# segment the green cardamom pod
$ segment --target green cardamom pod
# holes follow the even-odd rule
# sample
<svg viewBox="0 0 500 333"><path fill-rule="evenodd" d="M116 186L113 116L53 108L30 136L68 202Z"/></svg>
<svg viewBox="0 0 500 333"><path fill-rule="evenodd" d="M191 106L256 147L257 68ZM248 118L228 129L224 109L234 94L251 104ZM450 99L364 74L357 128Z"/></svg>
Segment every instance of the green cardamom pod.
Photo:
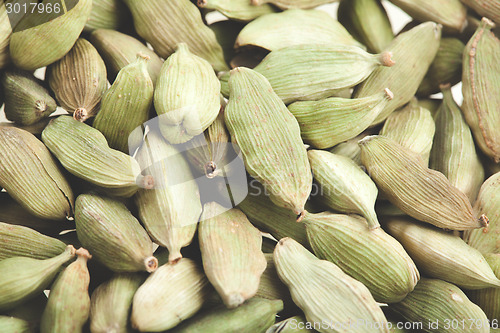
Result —
<svg viewBox="0 0 500 333"><path fill-rule="evenodd" d="M382 5L380 0L341 0L338 9L337 16L339 21L352 35L355 38L366 46L369 52L375 53L379 53L384 51L394 38L394 34L386 11Z"/></svg>
<svg viewBox="0 0 500 333"><path fill-rule="evenodd" d="M153 244L147 233L136 218L132 215L124 204L119 201L90 194L80 194L76 201L75 213L76 229L79 240L83 246L91 251L97 260L113 271L118 272L127 272L144 271L151 272L155 271L158 265L158 261L153 255Z"/></svg>
<svg viewBox="0 0 500 333"><path fill-rule="evenodd" d="M317 101L300 101L292 103L288 107L289 111L293 114L299 123L303 140L316 148L323 149L328 148L345 141L353 138L363 132L376 118L384 109L393 97L392 93L388 88L383 92L367 97L356 99L333 97Z"/></svg>
<svg viewBox="0 0 500 333"><path fill-rule="evenodd" d="M309 322L325 322L330 325L321 332L339 332L335 327L335 323L349 323L355 318L365 323L357 327L356 332L388 332L386 318L368 289L360 282L348 276L334 263L316 258L313 254L291 238L284 238L279 241L274 252L274 259L280 279L288 286L294 301L303 311Z"/></svg>
<svg viewBox="0 0 500 333"><path fill-rule="evenodd" d="M294 8L307 9L316 7L321 5L330 3L336 0L251 0L252 5L256 6L260 6L264 4L269 3L278 7L278 8L285 9Z"/></svg>
<svg viewBox="0 0 500 333"><path fill-rule="evenodd" d="M307 44L342 45L357 46L363 48L365 47L355 40L339 22L325 12L316 10L312 10L290 9L283 12L265 15L249 23L242 29L237 38L235 44L235 48L239 48L251 46L256 46L271 51L277 50L291 46ZM250 6L254 8L260 8L260 6Z"/></svg>
<svg viewBox="0 0 500 333"><path fill-rule="evenodd" d="M428 225L420 224L416 221L402 217L393 217L386 220L384 224L391 235L393 235L404 247L414 261L421 272L429 277L441 279L467 289L477 289L500 286L500 280L497 278L480 252L468 245L459 237L447 232Z"/></svg>
<svg viewBox="0 0 500 333"><path fill-rule="evenodd" d="M493 0L462 0L463 3L481 16L484 16L492 20L498 24L500 24L500 5L497 1Z"/></svg>
<svg viewBox="0 0 500 333"><path fill-rule="evenodd" d="M14 127L0 127L0 184L10 195L14 199L32 214L43 219L61 220L73 215L74 197L70 186L57 162L40 140L30 133Z"/></svg>
<svg viewBox="0 0 500 333"><path fill-rule="evenodd" d="M179 43L176 52L165 61L162 67L154 94L154 103L161 132L166 139L173 144L183 143L202 133L216 118L220 109L220 83L209 63L203 59L191 53L186 43Z"/></svg>
<svg viewBox="0 0 500 333"><path fill-rule="evenodd" d="M106 67L104 62L95 48L87 40L80 38L76 42L72 49L62 58L48 67L47 71L48 81L52 90L55 94L59 104L71 114L79 121L84 121L91 117L95 116L99 109L99 104L103 95L108 88Z"/></svg>
<svg viewBox="0 0 500 333"><path fill-rule="evenodd" d="M281 207L290 209L300 218L304 213L304 206L312 186L312 177L306 151L300 136L300 129L296 120L273 90L266 78L257 72L246 68L236 68L231 71L231 76L229 81L230 93L229 101L225 111L225 120L233 142L241 151L247 172L261 183L269 192L271 201Z"/></svg>
<svg viewBox="0 0 500 333"><path fill-rule="evenodd" d="M92 0L92 10L89 18L85 25L84 32L91 32L97 29L107 29L118 30L127 27L131 19L131 16L127 8L123 2L119 0Z"/></svg>
<svg viewBox="0 0 500 333"><path fill-rule="evenodd" d="M32 329L28 321L22 319L9 316L0 315L0 331L4 333L32 333Z"/></svg>
<svg viewBox="0 0 500 333"><path fill-rule="evenodd" d="M124 0L132 14L135 28L138 34L150 44L159 56L166 59L175 51L179 43L186 43L192 53L208 61L216 71L228 70L227 64L225 62L221 46L217 42L215 35L203 22L200 12L196 5L187 0L171 0L167 1L159 0Z"/></svg>
<svg viewBox="0 0 500 333"><path fill-rule="evenodd" d="M379 92L387 87L393 92L394 97L389 104L379 115L374 122L373 125L383 122L393 111L407 103L413 98L419 86L434 58L438 50L441 34L441 27L435 23L431 22L425 22L397 36L384 51L392 53L392 59L396 64L390 68L380 67L376 68L370 76L354 90L353 98L359 98L369 96Z"/></svg>
<svg viewBox="0 0 500 333"><path fill-rule="evenodd" d="M5 104L5 115L7 119L21 125L32 125L41 121L55 111L57 107L56 101L50 95L49 91L44 87L43 82L34 77L31 73L18 70L9 70L3 74L2 79L3 92Z"/></svg>
<svg viewBox="0 0 500 333"><path fill-rule="evenodd" d="M228 18L232 20L244 21L251 21L259 17L264 15L273 13L277 11L272 5L268 4L257 6L252 5L249 0L198 0L197 4L201 8L211 9L215 10L219 12Z"/></svg>
<svg viewBox="0 0 500 333"><path fill-rule="evenodd" d="M58 60L68 53L80 35L90 15L92 6L92 0L79 0L70 10L61 15L55 12L50 13L47 11L41 14L36 10L26 13L21 20L16 26L10 40L10 54L12 61L16 67L26 70L34 70L51 64ZM49 4L49 0L45 0L42 4ZM44 23L40 24L44 19L48 19Z"/></svg>
<svg viewBox="0 0 500 333"><path fill-rule="evenodd" d="M99 52L105 63L110 77L110 81L113 81L120 70L127 65L133 63L136 59L138 53L144 54L150 57L147 63L148 72L153 83L155 84L163 62L157 54L141 42L133 37L117 31L105 29L97 29L90 34L90 41Z"/></svg>
<svg viewBox="0 0 500 333"><path fill-rule="evenodd" d="M0 288L3 290L0 294L0 311L9 310L35 297L48 287L59 271L62 265L75 256L75 250L73 246L68 245L64 252L53 258L42 260L24 257L11 257L0 261Z"/></svg>
<svg viewBox="0 0 500 333"><path fill-rule="evenodd" d="M60 273L50 289L49 298L41 319L40 328L40 333L58 332L77 333L82 332L83 325L85 324L89 316L90 306L90 299L88 291L90 280L90 275L87 266L87 261L92 257L86 249L81 248L76 251L77 259L69 265Z"/></svg>
<svg viewBox="0 0 500 333"><path fill-rule="evenodd" d="M181 322L192 316L200 310L205 300L207 300L210 292L210 287L209 283L198 264L187 258L183 258L175 263L168 263L159 267L154 273L149 276L143 284L139 287L134 296L132 306L131 319L132 327L142 332L159 332L173 328Z"/></svg>
<svg viewBox="0 0 500 333"><path fill-rule="evenodd" d="M469 292L469 296L473 302L479 306L483 310L490 321L499 320L500 318L500 288L485 288L487 289L476 290ZM484 257L492 269L496 276L496 277L500 279L500 254L492 254L485 254Z"/></svg>
<svg viewBox="0 0 500 333"><path fill-rule="evenodd" d="M0 7L0 69L6 67L10 63L9 48L9 44L12 32L12 28L10 20L9 20L6 7L2 4ZM0 105L2 104L0 98Z"/></svg>
<svg viewBox="0 0 500 333"><path fill-rule="evenodd" d="M105 94L102 100L101 108L93 123L93 127L97 129L105 136L110 147L125 153L133 153L133 146L140 145L142 139L142 135L135 136L134 130L147 121L149 117L149 113L153 100L153 83L147 71L147 62L150 56L139 54L136 61L122 68L118 74L112 86Z"/></svg>
<svg viewBox="0 0 500 333"><path fill-rule="evenodd" d="M500 106L500 95L496 92L500 91L500 80L496 79L500 76L500 40L495 36L491 30L495 26L493 22L486 18L483 18L480 25L466 46L463 55L462 88L463 98L462 110L465 118L470 127L476 142L479 147L486 155L495 160L496 164L500 162L500 127L500 116L497 111Z"/></svg>
<svg viewBox="0 0 500 333"><path fill-rule="evenodd" d="M452 185L442 173L425 167L423 160L416 154L389 138L380 136L368 136L360 141L362 162L371 177L377 185L379 190L387 197L389 201L407 214L421 221L429 223L441 228L455 230L463 230L479 228L486 226L488 222L483 218L475 218L470 202L466 195Z"/></svg>

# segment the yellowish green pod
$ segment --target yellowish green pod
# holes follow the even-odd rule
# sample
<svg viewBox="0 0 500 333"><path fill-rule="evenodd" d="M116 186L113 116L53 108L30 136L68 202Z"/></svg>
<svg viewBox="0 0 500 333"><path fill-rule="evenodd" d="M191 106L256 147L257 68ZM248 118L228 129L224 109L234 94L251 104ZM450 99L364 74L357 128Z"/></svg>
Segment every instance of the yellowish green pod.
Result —
<svg viewBox="0 0 500 333"><path fill-rule="evenodd" d="M270 4L267 4L256 6L252 5L249 0L198 0L197 4L200 8L211 9L216 10L228 18L233 20L244 21L250 21L264 15L276 12L278 10Z"/></svg>
<svg viewBox="0 0 500 333"><path fill-rule="evenodd" d="M500 319L500 288L485 288L487 289L474 290L469 293L471 300L481 308L485 313L488 318L492 324L491 326L494 326L494 321ZM500 254L496 253L492 253L490 254L485 254L484 256L486 260L492 269L496 276L500 279Z"/></svg>
<svg viewBox="0 0 500 333"><path fill-rule="evenodd" d="M0 331L4 333L32 333L32 329L28 321L22 319L9 316L0 315Z"/></svg>

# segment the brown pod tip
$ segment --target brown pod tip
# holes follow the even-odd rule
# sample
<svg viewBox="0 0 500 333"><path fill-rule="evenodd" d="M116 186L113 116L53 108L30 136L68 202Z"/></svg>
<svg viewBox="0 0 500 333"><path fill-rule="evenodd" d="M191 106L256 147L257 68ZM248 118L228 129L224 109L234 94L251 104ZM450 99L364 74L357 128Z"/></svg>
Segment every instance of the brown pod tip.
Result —
<svg viewBox="0 0 500 333"><path fill-rule="evenodd" d="M441 83L443 84L439 84L439 89L442 90L446 90L451 88L451 84L449 83Z"/></svg>
<svg viewBox="0 0 500 333"><path fill-rule="evenodd" d="M300 212L297 216L296 222L300 222L298 223L302 222L307 213L307 212L308 211L304 210Z"/></svg>
<svg viewBox="0 0 500 333"><path fill-rule="evenodd" d="M92 258L92 256L87 249L80 247L79 249L75 251L75 253L78 257L80 260L80 258L86 261L87 261Z"/></svg>
<svg viewBox="0 0 500 333"><path fill-rule="evenodd" d="M484 230L484 232L486 232L488 231L489 221L488 217L484 214L483 214L479 217L479 221L482 226L482 227L486 228Z"/></svg>
<svg viewBox="0 0 500 333"><path fill-rule="evenodd" d="M155 271L158 267L158 259L153 256L149 257L148 257L144 260L144 264L147 272L151 273Z"/></svg>
<svg viewBox="0 0 500 333"><path fill-rule="evenodd" d="M147 189L149 190L154 188L155 187L155 183L154 178L152 175L145 175L147 176L143 176L139 181L139 186L145 189Z"/></svg>
<svg viewBox="0 0 500 333"><path fill-rule="evenodd" d="M206 177L211 179L215 177L216 175L217 166L214 161L209 161L211 162L206 163L204 169Z"/></svg>
<svg viewBox="0 0 500 333"><path fill-rule="evenodd" d="M73 245L68 245L65 250L65 251L70 253L72 257L73 256L76 254L76 250Z"/></svg>
<svg viewBox="0 0 500 333"><path fill-rule="evenodd" d="M496 26L494 22L486 17L482 17L481 22L485 24L491 28L494 28Z"/></svg>
<svg viewBox="0 0 500 333"><path fill-rule="evenodd" d="M206 0L198 0L197 4L198 4L199 7L204 8L207 4L208 1Z"/></svg>
<svg viewBox="0 0 500 333"><path fill-rule="evenodd" d="M392 58L393 55L392 52L382 52L380 56L381 63L383 66L390 67L394 65L396 63Z"/></svg>
<svg viewBox="0 0 500 333"><path fill-rule="evenodd" d="M251 0L251 4L255 6L256 6L260 5L260 1L258 0Z"/></svg>
<svg viewBox="0 0 500 333"><path fill-rule="evenodd" d="M144 53L140 52L138 53L137 54L137 59L142 59L146 61L150 60L150 56Z"/></svg>
<svg viewBox="0 0 500 333"><path fill-rule="evenodd" d="M46 111L47 110L47 106L46 102L41 100L37 100L35 104L36 106L36 113L40 114Z"/></svg>
<svg viewBox="0 0 500 333"><path fill-rule="evenodd" d="M74 111L73 116L73 118L78 121L82 122L86 121L89 117L88 111L84 108L78 108Z"/></svg>

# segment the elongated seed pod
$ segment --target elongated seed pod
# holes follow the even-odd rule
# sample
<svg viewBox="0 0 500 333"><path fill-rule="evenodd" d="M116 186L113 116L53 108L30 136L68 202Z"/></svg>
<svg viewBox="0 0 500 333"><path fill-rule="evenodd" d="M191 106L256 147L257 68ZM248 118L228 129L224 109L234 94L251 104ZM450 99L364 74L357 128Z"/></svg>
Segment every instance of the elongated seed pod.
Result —
<svg viewBox="0 0 500 333"><path fill-rule="evenodd" d="M142 271L153 272L158 267L158 261L153 255L153 245L148 235L139 222L128 210L123 203L113 199L101 197L91 194L83 194L77 197L75 216L77 235L83 246L91 251L97 260L116 272L129 272Z"/></svg>
<svg viewBox="0 0 500 333"><path fill-rule="evenodd" d="M12 127L0 127L0 184L8 193L14 199L32 214L45 219L60 220L73 215L74 197L70 186L56 161L42 142L29 132Z"/></svg>
<svg viewBox="0 0 500 333"><path fill-rule="evenodd" d="M197 3L200 8L203 8L216 10L221 13L225 16L232 20L245 21L250 21L254 19L264 15L269 14L276 12L276 8L268 4L257 6L252 5L250 1L246 0L198 0Z"/></svg>
<svg viewBox="0 0 500 333"><path fill-rule="evenodd" d="M76 42L72 49L61 59L49 66L47 70L48 81L52 90L55 94L59 104L75 117L76 120L84 121L91 117L95 116L99 109L99 104L104 93L108 88L106 67L104 62L95 48L87 40L80 38Z"/></svg>
<svg viewBox="0 0 500 333"><path fill-rule="evenodd" d="M328 3L335 2L335 0L251 0L252 5L259 6L266 3L270 3L282 9L297 8L305 9L312 8Z"/></svg>
<svg viewBox="0 0 500 333"><path fill-rule="evenodd" d="M109 29L118 30L127 26L131 20L131 16L124 3L119 0L92 0L92 10L89 18L85 25L84 31L87 32L95 31L97 29Z"/></svg>
<svg viewBox="0 0 500 333"><path fill-rule="evenodd" d="M22 319L9 316L0 315L0 328L1 332L8 333L30 333L33 331L32 330L28 321Z"/></svg>
<svg viewBox="0 0 500 333"><path fill-rule="evenodd" d="M462 2L481 16L485 16L492 20L498 24L500 24L500 5L498 2L491 0L462 0Z"/></svg>
<svg viewBox="0 0 500 333"><path fill-rule="evenodd" d="M479 306L485 313L488 318L492 321L500 319L500 288L485 288L487 289L476 290L469 292L469 296L473 302ZM496 253L492 253L484 255L484 257L492 269L496 276L496 277L500 279L500 254ZM493 324L490 326L494 326Z"/></svg>
<svg viewBox="0 0 500 333"><path fill-rule="evenodd" d="M255 71L245 68L236 68L231 71L230 85L230 99L225 111L225 120L232 139L233 144L238 145L243 157L247 171L250 175L258 180L269 191L271 200L278 206L292 210L297 215L303 214L305 202L310 193L312 185L312 177L306 151L301 140L299 125L295 119L272 89L265 77Z"/></svg>
<svg viewBox="0 0 500 333"><path fill-rule="evenodd" d="M470 202L466 195L452 185L442 173L426 168L422 159L393 140L383 136L369 136L360 141L362 162L377 185L380 191L386 195L390 202L412 217L444 229L461 230L480 228L487 224L486 220L475 218Z"/></svg>

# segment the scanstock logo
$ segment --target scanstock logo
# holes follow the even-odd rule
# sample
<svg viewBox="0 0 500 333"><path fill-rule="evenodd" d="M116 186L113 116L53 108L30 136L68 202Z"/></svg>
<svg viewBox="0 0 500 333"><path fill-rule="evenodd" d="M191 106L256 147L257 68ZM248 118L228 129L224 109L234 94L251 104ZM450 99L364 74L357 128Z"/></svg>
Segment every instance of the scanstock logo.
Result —
<svg viewBox="0 0 500 333"><path fill-rule="evenodd" d="M37 1L31 0L0 0L0 5L5 6L5 10L11 25L13 32L17 32L31 28L48 22L65 14L72 9L78 4L79 0L41 0Z"/></svg>
<svg viewBox="0 0 500 333"><path fill-rule="evenodd" d="M194 184L198 188L202 206L206 203L216 202L223 206L225 210L218 210L218 214L235 207L248 196L248 181L246 172L239 148L230 142L224 142L208 143L203 132L182 144L169 144L162 134L162 115L148 121L131 132L128 139L129 154L137 160L141 169L141 174L137 179L137 184L148 191L158 191L167 190L181 197L186 190L192 189ZM209 218L214 216L207 216L205 211L205 218Z"/></svg>

